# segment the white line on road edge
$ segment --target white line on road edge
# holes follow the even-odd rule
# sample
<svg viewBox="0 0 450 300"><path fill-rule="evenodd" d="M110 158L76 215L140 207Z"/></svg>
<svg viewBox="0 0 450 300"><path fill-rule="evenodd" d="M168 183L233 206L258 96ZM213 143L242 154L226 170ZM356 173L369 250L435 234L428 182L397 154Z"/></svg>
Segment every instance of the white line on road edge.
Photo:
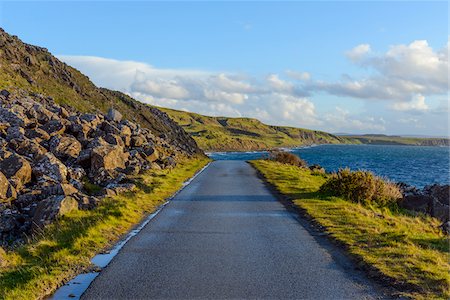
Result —
<svg viewBox="0 0 450 300"><path fill-rule="evenodd" d="M151 214L137 227L129 232L125 238L113 246L113 247L107 254L98 254L92 258L91 263L101 269L100 270L100 271L80 274L58 289L56 291L49 299L53 300L68 299L79 299L89 286L100 273L101 270L107 266L123 247L130 239L138 234L173 198L177 195L187 186L210 165L210 162L192 177L184 182L183 183L181 188L170 197Z"/></svg>

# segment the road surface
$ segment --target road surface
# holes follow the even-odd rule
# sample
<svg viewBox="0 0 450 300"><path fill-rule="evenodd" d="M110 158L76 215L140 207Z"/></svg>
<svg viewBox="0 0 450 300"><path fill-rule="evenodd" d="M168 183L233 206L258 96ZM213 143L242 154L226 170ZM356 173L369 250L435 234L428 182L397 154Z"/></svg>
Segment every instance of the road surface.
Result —
<svg viewBox="0 0 450 300"><path fill-rule="evenodd" d="M185 299L189 298L216 299L220 298L321 299L372 299L382 297L375 287L342 258L337 259L331 250L317 241L277 199L271 193L257 175L256 171L244 161L215 161L170 202L139 234L128 242L120 252L95 280L83 295L82 299L117 299L156 298Z"/></svg>

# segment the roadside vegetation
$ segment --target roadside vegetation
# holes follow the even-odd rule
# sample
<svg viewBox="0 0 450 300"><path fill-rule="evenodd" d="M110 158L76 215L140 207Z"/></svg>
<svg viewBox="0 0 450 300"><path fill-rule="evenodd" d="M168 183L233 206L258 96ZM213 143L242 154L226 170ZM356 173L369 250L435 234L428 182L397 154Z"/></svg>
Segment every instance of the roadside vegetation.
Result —
<svg viewBox="0 0 450 300"><path fill-rule="evenodd" d="M0 248L0 299L40 299L50 294L60 285L76 275L93 267L89 261L94 255L110 247L142 220L146 216L153 211L180 188L183 182L193 175L209 161L205 158L180 161L175 169L157 170L152 170L135 178L136 190L103 200L99 206L92 210L76 211L70 213L61 218L38 234L27 244L18 249L7 251Z"/></svg>
<svg viewBox="0 0 450 300"><path fill-rule="evenodd" d="M439 229L440 221L431 217L411 214L396 207L388 197L382 197L383 201L373 200L372 185L361 194L350 192L349 188L335 189L340 176L347 180L353 176L349 186L355 187L355 178L361 177L365 180L377 181L378 179L365 173L350 174L346 171L340 175L318 174L308 169L268 160L250 162L266 179L273 186L322 227L327 234L341 245L368 271L370 276L378 277L385 280L401 291L401 295L418 299L448 299L450 295L449 289L450 283L449 240ZM396 192L393 186L389 186L387 193L395 198ZM363 200L364 195L372 195L370 201ZM338 194L342 196L331 196Z"/></svg>

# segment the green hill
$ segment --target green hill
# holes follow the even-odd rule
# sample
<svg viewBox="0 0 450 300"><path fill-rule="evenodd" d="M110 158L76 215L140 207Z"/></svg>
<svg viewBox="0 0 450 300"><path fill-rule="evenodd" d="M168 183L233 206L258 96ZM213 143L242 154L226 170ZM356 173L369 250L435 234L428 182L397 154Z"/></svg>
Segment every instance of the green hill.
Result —
<svg viewBox="0 0 450 300"><path fill-rule="evenodd" d="M156 108L144 104L120 92L97 87L87 77L77 70L60 61L44 48L23 43L18 37L10 35L0 28L0 90L5 89L14 93L20 93L24 91L51 96L58 104L70 106L81 112L101 112L106 113L108 109L112 107L120 111L125 118L138 123L142 126L148 128L172 145L190 154L202 152L191 137L165 114Z"/></svg>
<svg viewBox="0 0 450 300"><path fill-rule="evenodd" d="M302 145L323 144L358 143L358 141L352 140L345 137L340 137L324 132L298 128L267 125L255 119L247 118L209 117L199 114L163 108L158 108L165 112L189 133L196 141L201 148L207 151L241 151L269 149L279 147L293 147Z"/></svg>

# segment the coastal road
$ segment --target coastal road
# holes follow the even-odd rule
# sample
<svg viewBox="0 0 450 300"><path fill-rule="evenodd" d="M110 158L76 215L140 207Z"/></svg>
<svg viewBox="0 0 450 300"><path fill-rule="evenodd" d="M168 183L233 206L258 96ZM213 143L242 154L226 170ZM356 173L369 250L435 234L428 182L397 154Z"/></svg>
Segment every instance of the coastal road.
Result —
<svg viewBox="0 0 450 300"><path fill-rule="evenodd" d="M138 235L131 239L84 293L81 299L133 299L152 298L189 299L193 298L212 299L228 298L313 299L370 299L383 298L379 291L343 257L337 258L330 246L324 246L320 240L303 227L294 214L288 211L268 189L251 166L243 161L215 161L174 198Z"/></svg>

